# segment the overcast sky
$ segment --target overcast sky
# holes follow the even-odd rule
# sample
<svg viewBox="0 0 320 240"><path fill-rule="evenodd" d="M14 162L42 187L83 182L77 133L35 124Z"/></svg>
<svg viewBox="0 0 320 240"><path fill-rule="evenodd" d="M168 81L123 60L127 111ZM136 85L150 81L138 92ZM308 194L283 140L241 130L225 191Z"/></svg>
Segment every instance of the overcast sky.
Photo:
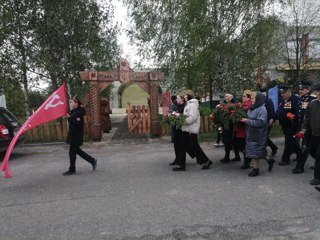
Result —
<svg viewBox="0 0 320 240"><path fill-rule="evenodd" d="M118 40L122 50L122 57L126 58L129 62L129 63L132 68L135 61L139 61L139 58L137 54L133 45L131 45L130 41L125 32L129 25L129 21L127 13L127 8L123 5L121 0L112 0L115 9L114 11L115 21L121 23L121 33L122 34L118 35Z"/></svg>

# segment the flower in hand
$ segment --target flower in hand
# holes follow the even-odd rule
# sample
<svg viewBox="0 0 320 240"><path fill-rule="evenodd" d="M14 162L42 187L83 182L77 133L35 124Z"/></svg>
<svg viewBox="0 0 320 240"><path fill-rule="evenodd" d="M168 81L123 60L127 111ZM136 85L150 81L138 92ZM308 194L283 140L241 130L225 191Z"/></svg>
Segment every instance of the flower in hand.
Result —
<svg viewBox="0 0 320 240"><path fill-rule="evenodd" d="M180 116L180 113L175 111L174 112L173 110L172 115L176 116Z"/></svg>
<svg viewBox="0 0 320 240"><path fill-rule="evenodd" d="M287 115L286 115L289 120L293 120L295 117L295 115L290 112L288 112Z"/></svg>
<svg viewBox="0 0 320 240"><path fill-rule="evenodd" d="M245 121L246 123L248 119L246 118L241 118L240 121L245 123Z"/></svg>
<svg viewBox="0 0 320 240"><path fill-rule="evenodd" d="M304 137L304 132L299 132L295 134L296 138L300 139Z"/></svg>

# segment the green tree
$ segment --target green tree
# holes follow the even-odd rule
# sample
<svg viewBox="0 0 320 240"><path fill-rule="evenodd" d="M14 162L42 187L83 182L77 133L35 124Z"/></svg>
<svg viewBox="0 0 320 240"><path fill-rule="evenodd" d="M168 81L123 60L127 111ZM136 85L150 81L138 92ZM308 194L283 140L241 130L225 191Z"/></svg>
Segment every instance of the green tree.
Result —
<svg viewBox="0 0 320 240"><path fill-rule="evenodd" d="M4 75L2 71L0 69L1 74L0 75L0 95L4 95L6 99L6 107L15 115L21 118L24 118L25 116L24 100L23 95L23 90L21 87L19 82L15 81Z"/></svg>
<svg viewBox="0 0 320 240"><path fill-rule="evenodd" d="M217 92L226 91L240 91L244 85L252 86L255 80L258 63L257 54L258 30L255 26L268 20L265 11L267 7L267 1L260 0L248 1L218 0L152 1L125 0L130 10L130 14L134 21L134 26L129 32L133 40L137 42L143 51L154 54L158 66L162 67L169 74L170 89L178 89L183 87L192 88L200 93L213 90ZM260 57L260 64L265 64L266 58ZM259 47L266 47L261 43Z"/></svg>
<svg viewBox="0 0 320 240"><path fill-rule="evenodd" d="M48 92L55 91L62 81L67 81L69 95L77 94L82 97L88 90L88 85L80 81L78 72L87 69L111 69L119 59L119 49L117 43L118 26L112 22L113 16L113 7L110 0L97 1L93 0L59 0L55 1L47 0L6 0L0 2L0 67L4 83L8 80L23 85L24 101L26 115L29 115L29 90L40 81L48 83L49 87Z"/></svg>
<svg viewBox="0 0 320 240"><path fill-rule="evenodd" d="M102 68L110 68L116 64L119 54L119 49L117 44L116 35L118 32L118 27L112 23L113 13L113 9L110 1L102 1L99 6L95 0L59 0L55 1L47 0L43 0L38 2L38 9L34 17L33 24L37 37L37 42L41 50L38 56L38 66L47 77L49 83L55 90L62 81L67 81L69 88L69 94L74 95L74 94L83 95L87 90L87 86L79 80L79 76L78 72L94 68L98 70Z"/></svg>
<svg viewBox="0 0 320 240"><path fill-rule="evenodd" d="M0 7L1 28L0 33L1 38L0 41L1 52L0 50L1 67L7 71L6 75L10 75L10 80L21 83L23 87L25 112L26 116L30 116L29 103L29 83L31 79L28 75L28 69L33 67L33 58L35 51L33 40L34 38L34 33L30 26L30 20L32 16L35 1L21 0L13 0L11 1L2 1Z"/></svg>
<svg viewBox="0 0 320 240"><path fill-rule="evenodd" d="M320 5L319 1L309 0L282 0L282 10L279 14L282 21L279 25L278 37L280 50L278 56L278 70L283 71L286 75L288 81L296 86L300 80L304 80L307 78L313 79L317 76L319 76L319 67L314 68L312 65L316 62L314 60L320 58L319 44L320 32Z"/></svg>

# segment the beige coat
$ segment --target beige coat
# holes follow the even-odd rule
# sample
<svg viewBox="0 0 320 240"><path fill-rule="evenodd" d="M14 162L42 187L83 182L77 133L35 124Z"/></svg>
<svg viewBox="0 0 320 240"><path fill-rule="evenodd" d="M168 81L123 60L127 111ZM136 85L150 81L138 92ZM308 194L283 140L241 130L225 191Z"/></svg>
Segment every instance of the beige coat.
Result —
<svg viewBox="0 0 320 240"><path fill-rule="evenodd" d="M183 114L187 117L186 120L186 124L182 126L182 131L191 133L198 134L200 129L200 121L199 104L197 99L192 99L188 101L187 101L186 105L184 109L184 113Z"/></svg>

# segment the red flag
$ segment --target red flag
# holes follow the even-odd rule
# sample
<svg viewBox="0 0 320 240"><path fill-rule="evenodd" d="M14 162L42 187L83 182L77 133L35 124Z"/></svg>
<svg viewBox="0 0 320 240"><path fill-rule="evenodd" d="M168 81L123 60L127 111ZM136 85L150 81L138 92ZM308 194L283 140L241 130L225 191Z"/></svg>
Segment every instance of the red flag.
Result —
<svg viewBox="0 0 320 240"><path fill-rule="evenodd" d="M8 161L12 150L15 144L19 137L25 132L35 127L63 116L65 116L68 111L68 106L67 102L66 89L65 83L63 83L62 86L53 93L27 120L21 127L11 141L9 145L5 156L2 163L1 170L5 172L5 178L13 177L9 167Z"/></svg>

